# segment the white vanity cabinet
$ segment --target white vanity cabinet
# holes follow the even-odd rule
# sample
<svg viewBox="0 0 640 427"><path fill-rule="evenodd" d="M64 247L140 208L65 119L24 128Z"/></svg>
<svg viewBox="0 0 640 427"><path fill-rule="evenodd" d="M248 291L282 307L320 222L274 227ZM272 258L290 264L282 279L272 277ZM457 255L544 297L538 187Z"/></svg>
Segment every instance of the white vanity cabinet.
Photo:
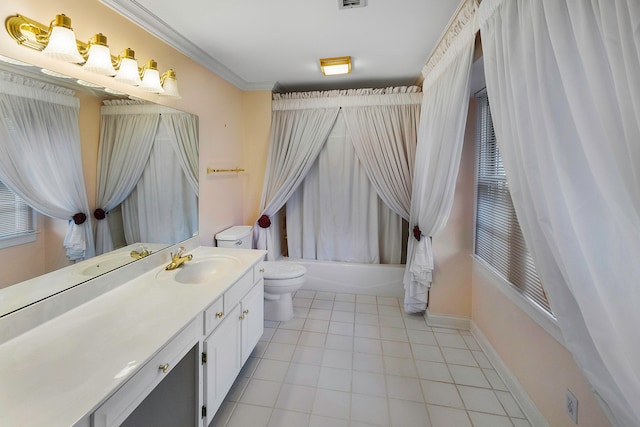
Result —
<svg viewBox="0 0 640 427"><path fill-rule="evenodd" d="M222 320L213 331L205 339L203 343L203 352L204 392L205 409L202 425L207 426L217 411L234 382L242 367L255 347L263 332L263 286L262 273L259 264L243 276L224 296L224 315L216 317ZM211 324L205 323L205 333ZM205 313L205 318L211 317Z"/></svg>
<svg viewBox="0 0 640 427"><path fill-rule="evenodd" d="M180 361L194 345L199 343L201 318L199 315L148 362L116 393L95 411L92 417L92 427L111 427L120 426L127 418Z"/></svg>
<svg viewBox="0 0 640 427"><path fill-rule="evenodd" d="M165 271L162 257L120 268L128 274L114 272L96 278L92 286L78 287L88 295L82 301L61 293L56 300L72 309L53 317L9 340L0 343L0 390L12 390L0 399L0 426L61 426L88 427L125 426L207 426L263 332L263 279L260 265L266 253L260 250L201 247L191 249L193 262L173 271ZM34 305L26 308L24 317L45 318L47 306ZM204 264L216 269L208 280L199 281ZM6 318L0 319L0 329L14 323ZM177 275L192 267L187 279ZM208 363L200 363L205 353Z"/></svg>
<svg viewBox="0 0 640 427"><path fill-rule="evenodd" d="M242 313L241 317L242 357L242 364L244 365L263 333L264 327L264 289L262 281L254 287L241 302Z"/></svg>

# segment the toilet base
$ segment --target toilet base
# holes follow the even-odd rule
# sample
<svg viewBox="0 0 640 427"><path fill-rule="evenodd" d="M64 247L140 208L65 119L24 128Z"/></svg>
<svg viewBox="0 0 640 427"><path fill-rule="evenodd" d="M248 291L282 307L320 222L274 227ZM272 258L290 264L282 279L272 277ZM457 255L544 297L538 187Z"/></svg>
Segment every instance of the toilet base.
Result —
<svg viewBox="0 0 640 427"><path fill-rule="evenodd" d="M292 301L292 293L284 293L282 294L265 294L264 305L264 319L268 321L288 321L292 319L294 315Z"/></svg>

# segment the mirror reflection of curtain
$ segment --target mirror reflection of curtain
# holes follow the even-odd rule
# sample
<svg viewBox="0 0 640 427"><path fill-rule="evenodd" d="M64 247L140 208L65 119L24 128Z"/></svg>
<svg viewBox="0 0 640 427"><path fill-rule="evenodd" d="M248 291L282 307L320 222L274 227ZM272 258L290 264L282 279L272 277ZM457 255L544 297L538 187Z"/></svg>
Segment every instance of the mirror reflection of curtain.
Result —
<svg viewBox="0 0 640 427"><path fill-rule="evenodd" d="M109 212L121 203L131 192L139 180L149 156L159 124L159 114L142 106L130 105L118 105L118 101L104 101L105 105L101 109L101 131L98 164L98 182L96 206L105 212ZM102 254L114 249L109 222L106 218L97 221L96 234L96 254Z"/></svg>
<svg viewBox="0 0 640 427"><path fill-rule="evenodd" d="M162 106L125 100L104 101L101 113L103 119L99 163L98 204L105 212L115 210L122 203L122 219L126 221L123 227L127 244L139 242L148 243L173 243L190 237L197 232L198 158L198 117ZM108 251L114 248L108 220L98 221L97 240L99 250ZM134 193L126 213L123 202Z"/></svg>
<svg viewBox="0 0 640 427"><path fill-rule="evenodd" d="M68 221L69 225L64 241L69 260L80 260L94 256L95 252L93 235L83 175L78 117L79 111L79 101L73 91L0 71L0 180L34 209L47 216ZM86 220L77 225L72 218L77 214L86 214Z"/></svg>
<svg viewBox="0 0 640 427"><path fill-rule="evenodd" d="M197 169L188 168L188 175L184 169L185 165L197 165L197 138L195 142L195 152L192 144L179 144L175 137L181 133L173 126L179 121L162 114L158 131L147 163L141 177L132 193L123 202L122 209L125 237L127 244L138 242L171 244L192 237L198 230L197 181L194 189L194 176L197 180ZM187 134L193 134L193 126L186 126L179 127ZM183 155L177 151L180 146ZM176 161L176 156L183 161Z"/></svg>
<svg viewBox="0 0 640 427"><path fill-rule="evenodd" d="M300 186L287 202L286 208L287 239L289 256L299 258L364 263L400 263L402 244L402 217L391 211L378 196L354 150L343 114L339 114L335 124L316 161Z"/></svg>

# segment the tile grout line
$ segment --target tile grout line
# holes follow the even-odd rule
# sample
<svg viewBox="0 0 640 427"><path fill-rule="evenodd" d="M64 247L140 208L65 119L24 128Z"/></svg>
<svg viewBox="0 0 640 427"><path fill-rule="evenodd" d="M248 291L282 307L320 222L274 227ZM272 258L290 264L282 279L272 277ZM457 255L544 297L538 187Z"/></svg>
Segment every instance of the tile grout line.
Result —
<svg viewBox="0 0 640 427"><path fill-rule="evenodd" d="M229 425L240 403L245 392L263 360L272 360L264 357L268 350L270 344L285 344L294 346L293 351L285 362L287 367L279 384L278 394L273 405L269 408L271 412L266 423L269 423L277 410L307 414L310 424L316 414L313 409L318 389L325 389L319 386L320 376L323 367L337 369L341 369L325 365L325 350L346 351L338 343L343 336L345 341L350 341L349 351L351 354L349 392L349 407L347 419L340 418L346 423L358 422L354 418L354 394L369 397L377 397L377 395L359 394L354 388L354 372L370 373L365 371L357 371L356 366L356 353L369 354L368 352L357 352L356 347L356 339L358 338L374 340L378 342L380 351L379 357L382 361L382 371L374 374L381 375L383 381L386 413L391 425L392 422L392 412L391 401L397 399L407 402L416 402L404 398L394 397L389 394L390 388L389 379L395 377L416 380L419 386L421 401L432 426L434 422L433 416L428 406L464 411L469 422L469 426L473 425L472 412L492 416L500 416L507 419L513 424L512 419L525 420L527 419L512 416L505 403L499 396L498 391L509 394L524 417L522 409L508 391L496 389L494 384L488 379L486 370L496 371L489 361L489 368L482 366L485 362L479 363L477 353L482 353L485 358L484 353L478 344L471 345L468 340L475 341L470 333L464 334L457 330L446 330L442 328L432 328L425 323L424 327L414 328L408 323L409 315L402 312L400 304L383 304L376 297L372 304L370 298L363 298L360 304L375 305L376 314L365 311L358 311L358 295L348 294L338 294L330 293L322 294L323 298L317 298L319 293L314 293L312 298L300 298L310 300L308 307L297 307L305 310L295 310L296 306L294 301L295 319L302 319L296 316L302 311L305 316L298 326L302 329L288 329L282 326L285 322L265 322L265 328L272 330L265 340L260 340L264 343L264 348L256 358L260 359L247 377L247 381L233 405L231 412L227 417L225 425ZM324 352L319 360L318 371L318 378L315 383L310 412L299 412L295 409L279 408L277 406L285 385L292 386L300 384L287 382L287 376L292 367L297 349L306 346L301 341L305 332L322 334L322 347L316 347ZM424 380L444 384L450 384L454 387L456 394L463 406L462 409L450 406L434 404L427 401L424 388ZM463 398L459 387L468 387L473 389L490 391L490 395L494 398L499 407L505 415L493 413L486 407L479 411L470 409L469 405ZM353 324L351 334L332 333L331 322L339 322L332 320L335 312L351 313L347 311L336 309L336 302L353 303ZM442 363L452 382L422 378L416 363L418 361L432 363ZM489 387L476 385L460 383L456 380L452 371L451 365L463 368L468 368L477 370L480 376ZM377 338L357 336L358 313L376 316L376 325L367 325L374 326L377 331ZM389 372L388 363L391 363L389 358L401 360L411 360L415 370L413 376L400 375L396 372ZM416 345L422 345L436 347L443 362L433 362L416 359ZM415 342L411 338L411 334L407 331L424 332L429 332L434 336L433 344L424 344ZM470 356L475 365L453 363L451 354L456 352L452 350L465 350ZM291 332L296 330L297 334L295 345L285 338L285 343L273 342L279 330ZM385 353L385 349L394 343L406 345L408 357ZM464 347L442 345L441 341L450 339L443 336L438 340L438 333L459 337ZM326 328L322 327L323 332L304 330L308 320L320 320L326 323ZM323 306L327 308L316 308L316 310L323 310L329 312L325 315L318 312L313 315L328 316L328 320L314 319L308 317L314 305L314 301L324 301L315 307ZM403 327L398 327L398 321L385 320L393 326L381 325L380 318L397 317L401 320ZM353 295L352 300L338 300L336 295ZM404 331L405 341L395 334L400 330ZM335 336L336 343L329 343L329 336ZM452 349L447 357L443 348ZM393 307L398 308L398 314L393 314ZM385 336L383 332L384 327L386 331L390 335ZM443 344L453 344L450 342L443 342ZM344 309L347 305L339 305ZM386 348L384 343L389 343ZM386 298L384 302L390 302ZM325 301L331 301L330 305ZM322 322L317 325L324 325Z"/></svg>

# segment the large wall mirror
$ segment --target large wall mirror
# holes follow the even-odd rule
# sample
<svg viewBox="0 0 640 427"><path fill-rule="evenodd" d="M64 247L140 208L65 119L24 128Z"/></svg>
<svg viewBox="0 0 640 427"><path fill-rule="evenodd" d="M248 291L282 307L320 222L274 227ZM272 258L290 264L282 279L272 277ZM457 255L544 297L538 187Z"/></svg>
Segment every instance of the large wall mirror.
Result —
<svg viewBox="0 0 640 427"><path fill-rule="evenodd" d="M23 277L19 283L2 284L0 291L0 317L78 285L83 284L100 275L135 261L150 252L157 252L196 235L198 231L198 176L197 172L198 132L198 117L163 106L129 98L126 94L116 93L59 75L44 74L40 68L26 64L18 65L0 61L0 72L17 75L74 90L81 100L80 109L87 105L93 110L89 113L80 112L81 144L91 146L92 154L83 157L83 167L94 178L85 181L96 239L97 256L73 263L60 254L64 250L47 243L40 244L39 252L50 251L57 252L52 255L42 254L47 260L45 268L33 268L34 277ZM148 149L144 155L144 170L123 202L107 209L106 226L93 217L93 208L100 208L96 188L99 181L98 168L100 144L124 135L137 142L145 138ZM35 261L28 256L22 256L19 247L1 248L2 254L12 257L8 268L21 266L28 271L30 263ZM56 222L39 218L38 233L46 236L55 234ZM156 115L151 121L136 120L139 115ZM143 122L153 130L140 131ZM147 136L132 137L137 132Z"/></svg>

